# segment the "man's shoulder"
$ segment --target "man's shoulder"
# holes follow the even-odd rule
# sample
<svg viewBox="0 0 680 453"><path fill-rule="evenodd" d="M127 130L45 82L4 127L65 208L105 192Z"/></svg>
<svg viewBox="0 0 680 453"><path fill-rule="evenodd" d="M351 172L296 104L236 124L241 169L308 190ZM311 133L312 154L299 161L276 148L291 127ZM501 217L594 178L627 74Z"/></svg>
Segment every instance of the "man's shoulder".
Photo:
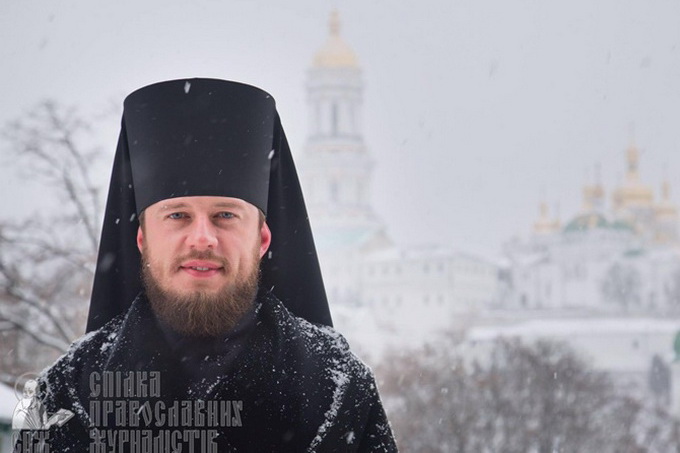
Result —
<svg viewBox="0 0 680 453"><path fill-rule="evenodd" d="M370 370L352 351L348 342L342 334L332 327L324 325L315 324L293 314L275 297L270 295L264 304L268 306L267 310L272 312L285 342L292 343L303 349L307 360L325 362L327 366L339 367L355 375L369 378L373 375Z"/></svg>
<svg viewBox="0 0 680 453"><path fill-rule="evenodd" d="M300 340L306 343L319 344L319 352L330 350L335 353L344 354L350 353L350 348L346 339L336 330L332 327L313 323L295 315L288 310L281 301L272 294L268 294L263 303L263 308L267 311L271 313L282 333L287 339Z"/></svg>
<svg viewBox="0 0 680 453"><path fill-rule="evenodd" d="M106 355L109 349L114 343L125 318L125 314L122 314L110 321L99 329L92 331L86 333L71 343L67 351L46 370L48 374L51 371L63 372L66 369L73 372L75 367L79 368L86 363L95 360L100 360L102 356Z"/></svg>
<svg viewBox="0 0 680 453"><path fill-rule="evenodd" d="M88 371L100 369L108 356L109 350L115 340L118 331L123 321L124 316L114 319L99 329L85 334L73 342L65 353L52 364L42 371L39 378L41 399L46 403L49 410L53 412L63 408L71 410L85 424L89 423L86 407L83 402L81 393L83 378L88 375Z"/></svg>

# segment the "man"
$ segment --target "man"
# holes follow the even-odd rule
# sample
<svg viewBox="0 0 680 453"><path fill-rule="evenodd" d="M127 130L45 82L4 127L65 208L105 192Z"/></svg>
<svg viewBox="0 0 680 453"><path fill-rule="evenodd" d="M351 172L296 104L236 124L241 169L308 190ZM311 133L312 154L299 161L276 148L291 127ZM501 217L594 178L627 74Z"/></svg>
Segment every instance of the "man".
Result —
<svg viewBox="0 0 680 453"><path fill-rule="evenodd" d="M62 407L76 414L63 426L49 431L50 451L142 451L251 452L315 451L397 451L371 372L350 352L344 339L333 330L305 207L288 145L271 96L256 87L213 79L191 79L157 83L132 93L125 101L122 128L114 164L88 321L88 334L73 344L69 351L41 376L41 396L49 412Z"/></svg>

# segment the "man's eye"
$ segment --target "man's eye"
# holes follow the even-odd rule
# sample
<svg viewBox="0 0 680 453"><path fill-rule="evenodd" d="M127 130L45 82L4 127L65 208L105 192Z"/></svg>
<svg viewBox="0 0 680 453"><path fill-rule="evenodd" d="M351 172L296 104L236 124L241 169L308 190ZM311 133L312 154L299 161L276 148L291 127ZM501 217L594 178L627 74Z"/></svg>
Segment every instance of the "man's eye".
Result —
<svg viewBox="0 0 680 453"><path fill-rule="evenodd" d="M221 212L216 215L220 218L226 219L230 219L235 217L235 215L233 213L229 212Z"/></svg>
<svg viewBox="0 0 680 453"><path fill-rule="evenodd" d="M168 218L173 219L181 219L185 217L186 216L182 213L172 213L168 215Z"/></svg>

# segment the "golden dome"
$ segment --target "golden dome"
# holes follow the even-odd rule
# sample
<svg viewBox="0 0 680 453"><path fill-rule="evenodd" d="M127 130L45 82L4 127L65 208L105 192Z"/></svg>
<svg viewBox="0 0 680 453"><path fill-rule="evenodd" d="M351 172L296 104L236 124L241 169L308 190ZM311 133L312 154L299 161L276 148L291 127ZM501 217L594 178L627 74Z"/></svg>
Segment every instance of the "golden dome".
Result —
<svg viewBox="0 0 680 453"><path fill-rule="evenodd" d="M582 188L582 207L581 211L584 213L589 213L595 211L600 211L603 209L605 194L604 189L600 181L600 165L598 162L594 168L594 172L595 176L593 184L586 183Z"/></svg>
<svg viewBox="0 0 680 453"><path fill-rule="evenodd" d="M617 189L614 193L614 203L616 208L637 207L651 207L653 200L653 194L651 189L640 183L634 184L627 184Z"/></svg>
<svg viewBox="0 0 680 453"><path fill-rule="evenodd" d="M662 183L662 199L655 207L655 221L657 226L654 237L655 241L659 244L676 244L678 241L678 233L677 229L678 217L678 209L672 202L670 198L670 185L667 180Z"/></svg>
<svg viewBox="0 0 680 453"><path fill-rule="evenodd" d="M615 209L631 207L651 207L653 200L653 194L652 189L641 183L639 179L638 167L639 155L637 147L632 143L627 150L627 160L628 166L625 184L614 192L613 198Z"/></svg>
<svg viewBox="0 0 680 453"><path fill-rule="evenodd" d="M338 68L345 67L358 68L358 61L356 56L352 49L340 38L340 22L338 13L335 9L331 14L329 25L330 34L328 39L322 48L314 55L313 64L316 67L331 68Z"/></svg>
<svg viewBox="0 0 680 453"><path fill-rule="evenodd" d="M539 218L534 224L534 233L539 234L547 234L552 233L558 231L560 227L560 223L558 219L551 220L548 215L548 210L547 206L545 202L541 202L539 206Z"/></svg>
<svg viewBox="0 0 680 453"><path fill-rule="evenodd" d="M593 185L585 185L583 188L583 197L582 212L589 212L596 209L600 204L604 197L604 190L602 186L598 183Z"/></svg>
<svg viewBox="0 0 680 453"><path fill-rule="evenodd" d="M668 181L664 181L662 185L662 198L661 202L656 205L655 209L655 213L658 220L670 218L672 219L677 217L678 212L676 207L670 199L670 185Z"/></svg>

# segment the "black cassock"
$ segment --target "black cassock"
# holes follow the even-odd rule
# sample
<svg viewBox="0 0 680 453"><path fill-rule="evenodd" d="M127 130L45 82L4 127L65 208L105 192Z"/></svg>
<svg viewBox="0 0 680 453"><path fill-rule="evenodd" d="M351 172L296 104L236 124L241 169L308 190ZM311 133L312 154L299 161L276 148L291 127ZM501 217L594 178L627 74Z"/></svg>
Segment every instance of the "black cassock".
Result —
<svg viewBox="0 0 680 453"><path fill-rule="evenodd" d="M397 450L371 371L350 351L344 338L331 328L312 324L294 316L271 294L262 294L252 310L229 336L215 341L198 341L174 336L159 324L144 296L137 297L129 311L75 342L68 352L41 376L41 391L48 414L66 408L75 414L63 427L51 427L49 434L50 452L172 451L219 452L380 452Z"/></svg>

